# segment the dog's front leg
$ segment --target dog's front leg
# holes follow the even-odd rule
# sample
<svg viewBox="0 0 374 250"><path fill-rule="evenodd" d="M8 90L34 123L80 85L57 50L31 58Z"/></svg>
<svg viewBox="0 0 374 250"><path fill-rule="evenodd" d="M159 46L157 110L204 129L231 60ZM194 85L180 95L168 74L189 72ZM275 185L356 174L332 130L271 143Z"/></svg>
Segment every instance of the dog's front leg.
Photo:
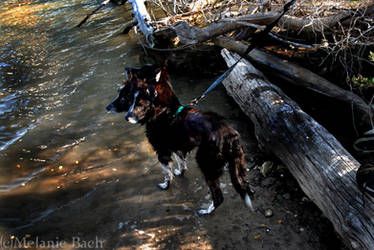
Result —
<svg viewBox="0 0 374 250"><path fill-rule="evenodd" d="M158 184L158 187L163 190L167 190L169 188L171 181L172 183L173 176L172 167L171 154L166 154L168 155L159 155L159 160L161 164L162 170L164 174L164 182Z"/></svg>
<svg viewBox="0 0 374 250"><path fill-rule="evenodd" d="M174 156L177 163L178 168L175 168L174 170L174 174L177 176L183 176L184 172L187 168L185 157L182 153L174 153Z"/></svg>
<svg viewBox="0 0 374 250"><path fill-rule="evenodd" d="M172 170L172 162L170 162L166 165L162 163L161 164L162 169L164 174L164 182L158 184L158 187L163 190L167 190L169 188L170 184L171 183L173 178L173 174L171 168Z"/></svg>

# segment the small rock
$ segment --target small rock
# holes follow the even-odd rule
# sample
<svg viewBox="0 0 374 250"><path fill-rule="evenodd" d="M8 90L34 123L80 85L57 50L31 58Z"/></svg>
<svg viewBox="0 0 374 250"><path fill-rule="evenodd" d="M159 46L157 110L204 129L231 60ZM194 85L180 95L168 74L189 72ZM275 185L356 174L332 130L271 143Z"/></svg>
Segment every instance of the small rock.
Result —
<svg viewBox="0 0 374 250"><path fill-rule="evenodd" d="M302 227L300 227L299 230L300 232L304 232L306 230Z"/></svg>
<svg viewBox="0 0 374 250"><path fill-rule="evenodd" d="M139 235L143 235L145 232L141 230L135 230L137 231Z"/></svg>
<svg viewBox="0 0 374 250"><path fill-rule="evenodd" d="M305 197L302 197L301 201L304 202L309 202L310 201L308 197L304 196Z"/></svg>
<svg viewBox="0 0 374 250"><path fill-rule="evenodd" d="M260 168L260 170L261 174L265 177L269 175L268 174L272 171L274 164L274 163L270 161L265 161L267 162L264 162Z"/></svg>
<svg viewBox="0 0 374 250"><path fill-rule="evenodd" d="M145 234L148 236L152 238L152 239L155 238L155 235L151 233L147 233L149 234Z"/></svg>
<svg viewBox="0 0 374 250"><path fill-rule="evenodd" d="M276 181L276 179L272 177L267 177L269 178L264 179L261 184L265 187L270 186Z"/></svg>
<svg viewBox="0 0 374 250"><path fill-rule="evenodd" d="M281 171L286 169L287 168L283 165L278 165L277 167L277 171Z"/></svg>
<svg viewBox="0 0 374 250"><path fill-rule="evenodd" d="M184 204L182 204L183 210L187 211L191 211L192 209L186 205Z"/></svg>
<svg viewBox="0 0 374 250"><path fill-rule="evenodd" d="M289 195L291 194L287 193L282 196L282 197L287 200L289 200L291 196Z"/></svg>
<svg viewBox="0 0 374 250"><path fill-rule="evenodd" d="M273 212L272 209L266 209L264 215L266 215L264 216L268 218L272 216L273 216Z"/></svg>

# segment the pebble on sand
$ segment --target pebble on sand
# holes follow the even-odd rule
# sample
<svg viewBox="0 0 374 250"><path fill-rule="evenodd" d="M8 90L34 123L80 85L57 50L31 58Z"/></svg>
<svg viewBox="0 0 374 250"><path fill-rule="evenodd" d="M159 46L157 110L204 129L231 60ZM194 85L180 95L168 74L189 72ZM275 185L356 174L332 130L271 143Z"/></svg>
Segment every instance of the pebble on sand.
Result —
<svg viewBox="0 0 374 250"><path fill-rule="evenodd" d="M265 212L265 217L269 218L269 217L273 216L273 211L270 209L266 209Z"/></svg>

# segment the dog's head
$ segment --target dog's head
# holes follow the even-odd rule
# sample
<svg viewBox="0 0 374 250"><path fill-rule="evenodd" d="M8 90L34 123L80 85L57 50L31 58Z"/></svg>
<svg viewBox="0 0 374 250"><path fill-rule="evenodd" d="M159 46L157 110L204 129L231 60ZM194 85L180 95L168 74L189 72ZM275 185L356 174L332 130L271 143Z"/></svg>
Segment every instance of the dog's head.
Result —
<svg viewBox="0 0 374 250"><path fill-rule="evenodd" d="M144 123L144 119L154 111L155 105L159 100L158 95L158 91L162 92L166 85L170 87L169 77L164 67L160 67L153 65L146 65L140 68L130 67L126 67L125 72L125 80L123 86L118 90L119 94L106 108L107 110L115 113L128 111L125 116L126 120L132 123Z"/></svg>

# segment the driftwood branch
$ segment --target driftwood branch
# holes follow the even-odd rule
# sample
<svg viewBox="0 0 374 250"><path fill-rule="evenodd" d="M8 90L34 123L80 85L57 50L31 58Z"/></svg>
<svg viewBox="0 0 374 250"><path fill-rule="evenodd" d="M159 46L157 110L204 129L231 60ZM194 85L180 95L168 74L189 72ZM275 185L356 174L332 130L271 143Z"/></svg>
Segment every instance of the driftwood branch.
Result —
<svg viewBox="0 0 374 250"><path fill-rule="evenodd" d="M152 47L154 46L154 39L153 34L154 30L150 23L151 23L151 18L145 6L144 1L145 0L130 0L128 1L132 4L133 10L133 15L137 22L137 26L138 26L140 31L145 37L147 44Z"/></svg>
<svg viewBox="0 0 374 250"><path fill-rule="evenodd" d="M341 21L346 19L352 15L349 11L344 11L332 16L327 17L313 18L315 19L309 18L302 18L291 16L287 16L283 17L280 21L280 26L287 30L298 32L314 33L322 32L326 34L331 33L331 29Z"/></svg>
<svg viewBox="0 0 374 250"><path fill-rule="evenodd" d="M172 38L177 36L182 44L188 45L192 45L204 42L213 38L216 36L221 35L239 28L247 25L243 22L249 22L249 23L262 25L269 24L277 18L281 14L277 12L272 12L265 14L258 14L242 16L235 20L224 19L220 22L214 23L206 27L200 28L192 26L185 22L178 22L173 25L167 27L156 32L156 36L162 36Z"/></svg>
<svg viewBox="0 0 374 250"><path fill-rule="evenodd" d="M175 24L171 25L157 31L157 35L161 36L165 36L165 34L170 37L177 36L182 44L189 45L200 43L211 39L215 37L229 32L249 24L267 25L273 22L280 14L279 12L271 12L267 13L260 13L240 16L235 18L224 18L217 22L202 28L194 27L183 21L176 22ZM306 19L284 15L279 21L280 25L290 31L299 32L315 32L324 31L325 34L340 21L346 19L351 16L352 13L344 11L333 16L311 19Z"/></svg>
<svg viewBox="0 0 374 250"><path fill-rule="evenodd" d="M283 93L280 89L268 82L266 78L247 61L242 60L234 69L224 83L226 90L234 99L254 123L256 136L263 147L275 155L285 164L296 179L303 190L332 223L335 228L350 249L372 249L374 245L374 203L367 203L366 207L362 206L361 194L356 185L355 174L360 165L325 128L320 125L308 115L302 111L298 105ZM223 50L222 54L229 67L238 60L239 56Z"/></svg>
<svg viewBox="0 0 374 250"><path fill-rule="evenodd" d="M123 26L123 32L121 33L125 34L128 34L133 27L138 24L138 21L136 19L132 19L131 21L126 22Z"/></svg>
<svg viewBox="0 0 374 250"><path fill-rule="evenodd" d="M110 1L111 0L106 0L104 1L96 8L85 17L76 27L81 27L89 18L103 7L107 5Z"/></svg>

